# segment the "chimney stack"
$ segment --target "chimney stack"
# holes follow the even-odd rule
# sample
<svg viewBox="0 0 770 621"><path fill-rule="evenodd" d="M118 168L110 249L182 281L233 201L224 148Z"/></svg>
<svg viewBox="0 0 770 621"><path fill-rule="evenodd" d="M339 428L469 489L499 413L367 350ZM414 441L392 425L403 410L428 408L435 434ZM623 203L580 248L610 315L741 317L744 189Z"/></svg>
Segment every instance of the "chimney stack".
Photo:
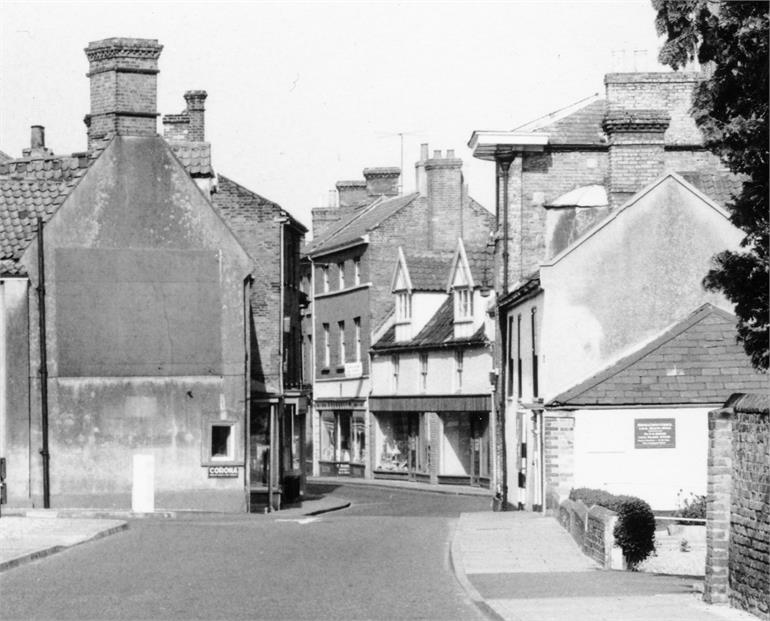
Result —
<svg viewBox="0 0 770 621"><path fill-rule="evenodd" d="M429 149L427 143L422 143L420 149L420 160L415 165L415 187L417 192L423 197L427 195L427 180L425 170L425 162L429 157Z"/></svg>
<svg viewBox="0 0 770 621"><path fill-rule="evenodd" d="M22 150L23 157L36 158L40 158L53 155L53 152L45 146L45 128L41 125L31 125L30 143L30 147Z"/></svg>
<svg viewBox="0 0 770 621"><path fill-rule="evenodd" d="M637 192L663 174L665 169L664 136L672 117L664 110L609 109L603 121L603 128L609 140L609 200L611 209L617 208Z"/></svg>
<svg viewBox="0 0 770 621"><path fill-rule="evenodd" d="M110 38L90 43L85 50L89 63L89 71L91 99L91 110L85 121L88 128L89 149L93 148L96 142L118 135L156 136L158 59L163 47L154 39Z"/></svg>
<svg viewBox="0 0 770 621"><path fill-rule="evenodd" d="M442 157L441 150L435 150L432 158L425 160L424 165L426 180L426 195L428 207L428 249L435 250L451 250L456 246L457 240L463 233L463 189L462 160L455 157L454 150L448 150L446 157ZM427 152L427 144L424 151Z"/></svg>
<svg viewBox="0 0 770 621"><path fill-rule="evenodd" d="M205 141L205 103L208 93L204 90L191 90L184 93L184 97L187 104L187 114L190 120L189 129L189 140L194 141Z"/></svg>
<svg viewBox="0 0 770 621"><path fill-rule="evenodd" d="M363 174L366 180L366 187L367 193L370 197L383 196L393 197L398 195L398 185L401 172L400 168L396 167L377 167L364 169Z"/></svg>
<svg viewBox="0 0 770 621"><path fill-rule="evenodd" d="M366 180L341 180L336 183L336 187L338 195L338 204L340 208L354 208L367 201L368 197Z"/></svg>

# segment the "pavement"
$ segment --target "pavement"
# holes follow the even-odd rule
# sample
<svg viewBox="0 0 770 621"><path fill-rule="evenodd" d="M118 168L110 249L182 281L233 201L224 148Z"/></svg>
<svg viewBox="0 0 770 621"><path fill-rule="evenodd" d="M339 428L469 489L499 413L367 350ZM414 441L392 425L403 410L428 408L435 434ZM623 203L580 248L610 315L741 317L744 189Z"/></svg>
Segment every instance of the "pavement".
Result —
<svg viewBox="0 0 770 621"><path fill-rule="evenodd" d="M512 621L681 621L756 621L756 617L725 605L707 605L695 589L694 578L635 572L603 570L582 553L571 537L553 518L530 512L502 512L462 513L451 546L451 558L456 577L474 602L490 619Z"/></svg>

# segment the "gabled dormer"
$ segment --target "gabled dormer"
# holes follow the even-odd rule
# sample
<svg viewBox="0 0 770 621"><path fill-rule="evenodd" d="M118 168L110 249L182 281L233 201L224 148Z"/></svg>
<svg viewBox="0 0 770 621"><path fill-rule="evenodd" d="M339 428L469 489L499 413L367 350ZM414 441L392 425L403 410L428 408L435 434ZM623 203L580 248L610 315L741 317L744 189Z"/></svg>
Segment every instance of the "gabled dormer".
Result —
<svg viewBox="0 0 770 621"><path fill-rule="evenodd" d="M395 335L396 341L406 341L412 338L413 334L412 327L412 293L413 289L406 260L402 249L399 246L398 253L398 259L393 275L391 288L395 298Z"/></svg>
<svg viewBox="0 0 770 621"><path fill-rule="evenodd" d="M453 260L448 283L447 292L453 297L454 319L454 338L470 338L478 328L481 320L483 320L483 311L478 289L481 283L475 282L463 242L460 238Z"/></svg>

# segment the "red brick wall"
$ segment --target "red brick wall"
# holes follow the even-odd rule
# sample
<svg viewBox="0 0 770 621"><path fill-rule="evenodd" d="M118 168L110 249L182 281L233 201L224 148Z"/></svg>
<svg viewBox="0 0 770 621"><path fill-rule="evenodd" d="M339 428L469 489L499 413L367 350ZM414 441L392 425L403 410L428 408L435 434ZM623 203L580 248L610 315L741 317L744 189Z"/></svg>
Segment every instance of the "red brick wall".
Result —
<svg viewBox="0 0 770 621"><path fill-rule="evenodd" d="M573 412L545 412L544 417L544 448L546 500L546 508L550 510L558 509L560 500L568 497L570 490L573 486L574 476L574 431L575 421Z"/></svg>
<svg viewBox="0 0 770 621"><path fill-rule="evenodd" d="M736 412L731 408L709 412L708 500L707 509L707 551L704 599L711 603L723 603L729 601L731 605L747 610L762 619L770 619L770 417L767 412Z"/></svg>

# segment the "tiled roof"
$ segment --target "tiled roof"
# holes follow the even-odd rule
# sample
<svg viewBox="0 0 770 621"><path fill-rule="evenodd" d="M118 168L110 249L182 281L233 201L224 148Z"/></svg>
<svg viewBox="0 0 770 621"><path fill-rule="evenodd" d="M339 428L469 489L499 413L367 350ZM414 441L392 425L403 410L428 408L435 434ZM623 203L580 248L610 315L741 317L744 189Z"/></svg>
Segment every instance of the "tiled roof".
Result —
<svg viewBox="0 0 770 621"><path fill-rule="evenodd" d="M602 128L602 123L606 110L606 100L596 100L568 115L550 124L537 127L534 132L548 134L550 145L588 145L603 146L607 144Z"/></svg>
<svg viewBox="0 0 770 621"><path fill-rule="evenodd" d="M212 176L214 172L211 163L211 144L206 142L186 141L177 141L169 140L167 142L170 148L186 169L188 173L192 177L205 177Z"/></svg>
<svg viewBox="0 0 770 621"><path fill-rule="evenodd" d="M724 171L702 172L693 172L683 171L679 173L682 177L718 204L723 207L730 201L733 195L741 191L743 182L740 177L726 170Z"/></svg>
<svg viewBox="0 0 770 621"><path fill-rule="evenodd" d="M383 200L377 200L368 207L358 210L332 227L328 234L322 236L319 240L310 242L306 249L306 253L312 255L321 253L358 240L371 231L419 197L418 192L407 195Z"/></svg>
<svg viewBox="0 0 770 621"><path fill-rule="evenodd" d="M538 271L526 277L521 281L507 294L498 301L498 306L503 307L507 307L512 306L523 300L529 299L532 295L541 291L540 274Z"/></svg>
<svg viewBox="0 0 770 621"><path fill-rule="evenodd" d="M730 393L741 392L768 393L768 376L755 372L741 346L736 342L735 317L728 313L709 304L705 304L648 344L574 387L553 398L548 405L555 406L605 406L691 404L722 404Z"/></svg>
<svg viewBox="0 0 770 621"><path fill-rule="evenodd" d="M466 255L474 282L478 286L490 286L491 288L494 274L493 253L494 248L488 246L481 249L475 249L466 247Z"/></svg>
<svg viewBox="0 0 770 621"><path fill-rule="evenodd" d="M0 151L0 164L7 162L13 159L11 156L2 151Z"/></svg>
<svg viewBox="0 0 770 621"><path fill-rule="evenodd" d="M372 348L375 351L402 349L426 349L462 345L479 345L487 342L483 324L471 337L454 339L454 306L452 297L448 296L442 305L418 334L411 341L395 342L395 325L391 327Z"/></svg>
<svg viewBox="0 0 770 621"><path fill-rule="evenodd" d="M413 288L418 291L445 291L446 289L452 254L451 252L415 253L406 251L405 256L410 278Z"/></svg>
<svg viewBox="0 0 770 621"><path fill-rule="evenodd" d="M12 160L0 164L0 274L19 275L24 272L17 262L36 234L38 216L46 223L64 201L93 160L85 154L75 154L70 156Z"/></svg>

